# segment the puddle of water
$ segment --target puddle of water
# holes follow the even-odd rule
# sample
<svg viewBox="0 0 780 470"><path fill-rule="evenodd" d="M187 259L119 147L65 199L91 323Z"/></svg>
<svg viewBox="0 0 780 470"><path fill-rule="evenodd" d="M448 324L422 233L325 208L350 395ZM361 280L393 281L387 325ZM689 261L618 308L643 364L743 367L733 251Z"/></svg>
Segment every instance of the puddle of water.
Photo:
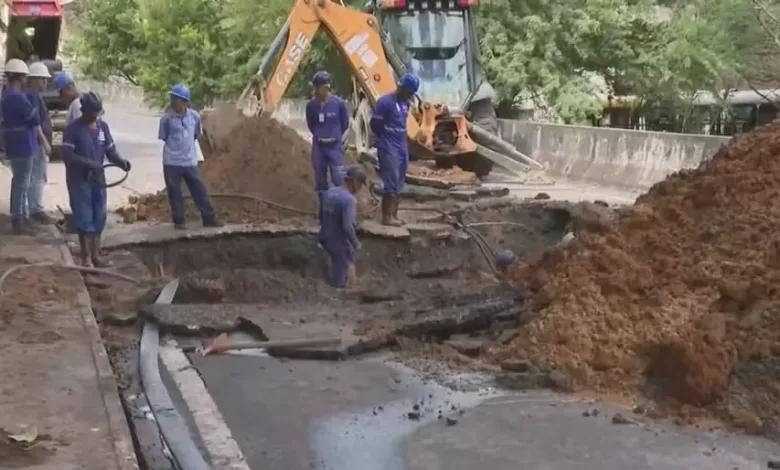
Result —
<svg viewBox="0 0 780 470"><path fill-rule="evenodd" d="M452 384L444 385L427 381L411 370L399 364L386 364L396 370L402 377L403 382L409 384L406 398L380 404L374 407L328 417L313 425L311 440L318 469L361 470L404 470L405 462L402 446L405 438L424 426L439 422L442 427L446 426L447 418L459 419L465 410L475 407L486 400L503 394L490 387L469 387L467 391L454 390L453 383L484 384L486 379L479 374L455 374L451 376ZM419 412L419 419L410 419L409 412Z"/></svg>

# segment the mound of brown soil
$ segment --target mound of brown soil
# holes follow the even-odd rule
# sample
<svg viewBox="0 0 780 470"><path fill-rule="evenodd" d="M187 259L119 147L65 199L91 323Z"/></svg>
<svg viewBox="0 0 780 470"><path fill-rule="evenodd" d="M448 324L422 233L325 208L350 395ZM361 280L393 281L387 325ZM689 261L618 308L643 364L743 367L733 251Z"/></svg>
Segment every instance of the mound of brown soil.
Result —
<svg viewBox="0 0 780 470"><path fill-rule="evenodd" d="M219 216L224 221L234 223L253 223L291 219L311 219L316 213L316 201L310 155L310 144L293 129L265 115L247 119L236 116L236 109L223 109L203 115L206 137L201 144L206 158L202 171L202 175ZM132 198L129 206L120 210L127 224L136 221L166 222L170 220L167 196L163 193ZM371 214L374 206L365 190L360 198L360 209L363 214ZM187 201L187 219L198 220L199 215L192 201ZM347 155L348 162L356 162L355 155Z"/></svg>
<svg viewBox="0 0 780 470"><path fill-rule="evenodd" d="M575 225L577 238L571 245L550 250L539 263L516 266L512 277L537 291L536 304L539 314L510 345L490 352L493 359L522 358L568 370L577 388L631 396L643 390L661 403L691 407L731 406L726 399L735 363L780 354L780 323L776 320L780 305L780 172L780 126L772 125L733 141L721 149L713 159L698 168L674 174L639 198L634 206L619 212L614 221L596 217L581 217ZM780 396L780 375L774 393Z"/></svg>

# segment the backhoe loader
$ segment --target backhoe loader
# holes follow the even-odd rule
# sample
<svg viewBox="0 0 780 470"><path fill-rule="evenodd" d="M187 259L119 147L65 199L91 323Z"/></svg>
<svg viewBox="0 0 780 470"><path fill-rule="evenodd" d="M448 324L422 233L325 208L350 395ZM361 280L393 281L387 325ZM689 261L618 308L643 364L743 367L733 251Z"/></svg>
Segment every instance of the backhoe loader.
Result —
<svg viewBox="0 0 780 470"><path fill-rule="evenodd" d="M352 71L356 86L362 98L356 119L358 127L365 125L364 143L371 141L367 120L378 98L384 94L395 90L397 77L406 72L406 66L393 51L373 14L348 7L336 0L295 0L287 19L262 60L256 75L249 83L239 99L238 106L245 116L250 117L263 113L272 113L279 104L295 73L299 67L315 35L322 29L338 48L345 63ZM410 145L410 154L413 159L434 159L438 162L461 162L476 158L484 158L517 173L527 172L531 167L541 168L540 164L527 157L488 131L468 121L464 113L441 102L416 99L407 119L407 135Z"/></svg>

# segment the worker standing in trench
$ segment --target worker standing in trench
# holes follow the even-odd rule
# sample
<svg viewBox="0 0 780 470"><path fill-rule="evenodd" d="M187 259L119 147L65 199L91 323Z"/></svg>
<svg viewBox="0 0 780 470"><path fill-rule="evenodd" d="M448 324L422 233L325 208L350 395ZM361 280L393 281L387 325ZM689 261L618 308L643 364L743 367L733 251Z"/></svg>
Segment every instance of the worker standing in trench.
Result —
<svg viewBox="0 0 780 470"><path fill-rule="evenodd" d="M204 227L220 227L224 225L217 218L199 171L197 152L198 139L201 135L201 122L199 114L189 107L190 89L183 84L176 84L169 93L171 106L161 115L158 133L158 138L164 142L163 151L163 172L174 228L180 230L185 229L185 207L181 187L183 179L193 199L201 214Z"/></svg>
<svg viewBox="0 0 780 470"><path fill-rule="evenodd" d="M27 195L27 202L29 216L33 221L44 224L54 223L53 219L46 214L43 203L44 190L47 180L48 157L44 146L40 145L33 157L31 172L30 184ZM53 140L53 128L48 109L41 94L46 88L47 81L51 76L47 66L41 62L35 62L29 65L29 74L27 79L28 89L27 97L38 113L42 131L50 150Z"/></svg>
<svg viewBox="0 0 780 470"><path fill-rule="evenodd" d="M378 99L370 122L370 126L376 137L379 166L379 171L383 184L381 208L382 214L382 224L391 226L400 226L404 223L398 219L399 197L404 185L409 158L407 138L407 118L410 107L410 103L419 88L419 79L411 74L405 74L400 80L396 91L383 95Z"/></svg>
<svg viewBox="0 0 780 470"><path fill-rule="evenodd" d="M110 263L100 258L101 237L106 223L107 192L104 165L105 158L125 171L130 171L131 163L119 156L107 123L99 118L103 108L101 99L93 91L82 95L80 99L80 117L66 126L63 135L63 159L66 169L66 182L69 195L71 209L79 238L81 262L83 266L109 267Z"/></svg>
<svg viewBox="0 0 780 470"><path fill-rule="evenodd" d="M42 145L46 155L50 154L51 150L41 128L38 113L24 92L25 83L29 72L27 64L20 59L10 59L5 66L6 84L2 94L2 124L6 155L10 163L12 174L10 201L10 211L12 219L12 228L15 234L24 234L27 230L27 200L34 157Z"/></svg>
<svg viewBox="0 0 780 470"><path fill-rule="evenodd" d="M313 75L312 84L314 91L314 96L307 104L305 113L308 128L312 135L312 153L311 157L318 203L318 220L322 221L322 200L325 193L328 189L328 171L334 186L341 186L344 182L344 157L342 147L342 139L349 126L350 116L345 102L340 98L330 94L330 77L327 71L318 71Z"/></svg>
<svg viewBox="0 0 780 470"><path fill-rule="evenodd" d="M333 287L339 289L354 286L356 279L354 262L356 254L360 246L356 233L357 223L357 201L355 196L366 183L366 175L358 165L348 167L345 173L343 186L333 186L325 192L322 199L322 216L319 237L319 242L330 257L331 267L330 282Z"/></svg>

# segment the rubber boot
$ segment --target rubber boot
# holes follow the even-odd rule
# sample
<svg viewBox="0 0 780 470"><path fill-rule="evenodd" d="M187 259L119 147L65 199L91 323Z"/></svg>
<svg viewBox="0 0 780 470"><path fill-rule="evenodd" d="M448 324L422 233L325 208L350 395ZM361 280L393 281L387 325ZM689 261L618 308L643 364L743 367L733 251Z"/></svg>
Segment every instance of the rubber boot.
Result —
<svg viewBox="0 0 780 470"><path fill-rule="evenodd" d="M392 217L394 221L397 225L402 226L406 223L398 218L398 214L400 203L400 199L396 197L397 198L393 198Z"/></svg>
<svg viewBox="0 0 780 470"><path fill-rule="evenodd" d="M381 202L382 224L388 226L400 226L399 222L393 218L393 212L394 198L387 196L383 196Z"/></svg>
<svg viewBox="0 0 780 470"><path fill-rule="evenodd" d="M89 235L84 233L79 233L78 236L80 248L80 255L81 265L85 267L93 267L90 254L91 248L89 241Z"/></svg>
<svg viewBox="0 0 780 470"><path fill-rule="evenodd" d="M114 266L111 262L102 258L100 253L101 245L101 234L90 234L91 255L91 259L94 266L98 268L108 268Z"/></svg>

